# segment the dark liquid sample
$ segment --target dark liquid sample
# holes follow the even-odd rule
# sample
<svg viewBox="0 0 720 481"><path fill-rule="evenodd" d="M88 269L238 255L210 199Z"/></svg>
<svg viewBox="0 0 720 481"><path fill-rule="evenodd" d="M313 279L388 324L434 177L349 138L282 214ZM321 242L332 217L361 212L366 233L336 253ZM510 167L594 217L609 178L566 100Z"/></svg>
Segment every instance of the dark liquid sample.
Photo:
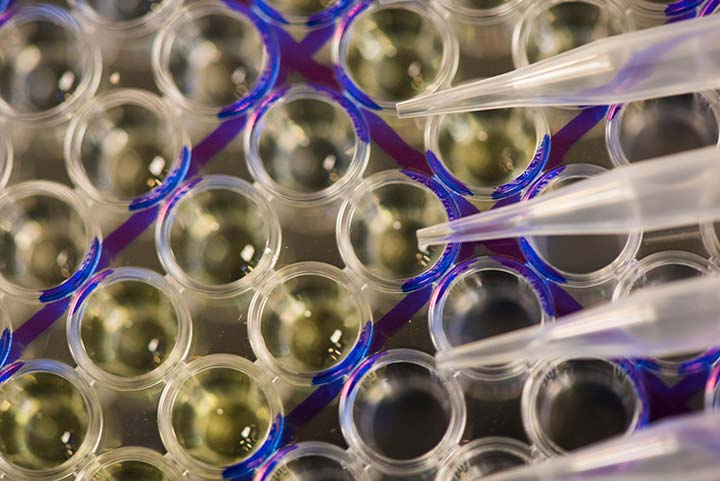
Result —
<svg viewBox="0 0 720 481"><path fill-rule="evenodd" d="M621 131L619 135L621 147L630 163L713 145L718 142L718 125L713 111L707 101L700 94L689 94L639 102L626 106L627 111L623 114Z"/></svg>
<svg viewBox="0 0 720 481"><path fill-rule="evenodd" d="M417 458L427 453L439 444L448 429L449 417L443 406L443 402L433 393L418 388L397 393L394 397L383 399L376 408L374 420L374 441L379 452L388 457L399 460L407 460Z"/></svg>
<svg viewBox="0 0 720 481"><path fill-rule="evenodd" d="M630 425L631 418L621 397L609 387L595 382L576 381L572 385L561 391L552 399L548 419L548 425L544 427L552 441L562 449L569 451L624 433Z"/></svg>
<svg viewBox="0 0 720 481"><path fill-rule="evenodd" d="M608 266L619 257L627 242L628 237L623 235L599 235L585 236L579 235L577 236L562 236L536 237L532 239L533 243L541 257L556 270L573 274L589 274L600 270Z"/></svg>
<svg viewBox="0 0 720 481"><path fill-rule="evenodd" d="M693 278L701 276L703 273L696 268L687 265L677 264L664 264L656 267L648 271L633 284L629 292L632 292L637 289L652 286L665 284L671 282ZM704 351L694 351L668 356L657 357L659 360L670 363L682 363L693 359L702 355Z"/></svg>
<svg viewBox="0 0 720 481"><path fill-rule="evenodd" d="M456 346L539 324L542 319L542 308L532 286L525 279L504 271L488 269L471 273L457 281L450 289L442 314L444 331L451 346Z"/></svg>
<svg viewBox="0 0 720 481"><path fill-rule="evenodd" d="M452 410L450 403L450 395L442 380L420 365L406 362L397 362L380 368L366 376L359 387L352 414L359 435L369 447L382 455L395 460L411 460L421 457L437 447L448 431Z"/></svg>

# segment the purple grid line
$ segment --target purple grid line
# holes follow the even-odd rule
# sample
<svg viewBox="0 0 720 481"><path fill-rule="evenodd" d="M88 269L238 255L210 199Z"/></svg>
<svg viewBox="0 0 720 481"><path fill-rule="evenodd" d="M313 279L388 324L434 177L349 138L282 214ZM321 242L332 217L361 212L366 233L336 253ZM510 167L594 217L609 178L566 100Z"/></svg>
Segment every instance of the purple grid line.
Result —
<svg viewBox="0 0 720 481"><path fill-rule="evenodd" d="M338 90L338 86L331 68L316 62L312 57L327 41L332 35L332 29L324 29L314 32L298 43L284 30L277 27L276 31L280 42L283 61L280 77L284 79L294 70L308 81L321 84ZM373 141L401 166L431 173L424 155L408 145L378 116L370 111L366 113ZM431 291L429 287L408 295L375 323L376 332L371 348L372 353L381 350L387 340L427 303ZM606 107L596 107L583 111L553 136L550 158L546 170L559 165L571 147L605 116ZM194 148L189 176L193 176L236 137L245 124L245 117L223 122L212 134ZM69 301L63 300L44 306L16 330L16 342L10 355L13 360L19 358L23 349L63 314ZM103 245L110 251L104 254L100 265L107 266L120 251L141 234L157 217L158 207L134 215L114 232L108 235ZM286 416L290 434L310 420L335 399L341 390L342 382L319 387ZM515 241L498 241L486 244L495 252L522 259ZM464 216L477 210L463 199L459 199ZM462 251L458 262L473 255L474 248L471 244Z"/></svg>

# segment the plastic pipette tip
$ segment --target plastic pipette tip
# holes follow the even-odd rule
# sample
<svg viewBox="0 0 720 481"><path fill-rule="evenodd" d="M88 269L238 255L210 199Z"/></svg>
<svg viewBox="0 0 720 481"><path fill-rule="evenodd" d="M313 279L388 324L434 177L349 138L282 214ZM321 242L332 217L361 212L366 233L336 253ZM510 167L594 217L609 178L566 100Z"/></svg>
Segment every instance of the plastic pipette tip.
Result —
<svg viewBox="0 0 720 481"><path fill-rule="evenodd" d="M453 231L447 223L444 223L420 229L417 231L418 245L421 250L425 249L430 246L446 244L450 242L449 238L453 232Z"/></svg>

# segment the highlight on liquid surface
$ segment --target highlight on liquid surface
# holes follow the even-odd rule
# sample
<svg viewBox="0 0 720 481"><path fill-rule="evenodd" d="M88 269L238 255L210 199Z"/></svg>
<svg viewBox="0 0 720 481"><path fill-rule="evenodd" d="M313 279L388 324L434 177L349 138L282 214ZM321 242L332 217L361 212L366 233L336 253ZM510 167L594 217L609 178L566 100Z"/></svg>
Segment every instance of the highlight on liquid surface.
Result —
<svg viewBox="0 0 720 481"><path fill-rule="evenodd" d="M172 477L167 476L159 467L144 461L125 460L116 462L101 468L91 477L89 481L174 481Z"/></svg>
<svg viewBox="0 0 720 481"><path fill-rule="evenodd" d="M294 459L276 468L273 473L268 479L268 481L356 481L356 477L344 466L336 460L325 457L315 455L313 456L305 456Z"/></svg>
<svg viewBox="0 0 720 481"><path fill-rule="evenodd" d="M60 284L72 276L85 255L87 234L85 224L77 212L68 204L55 197L46 195L35 195L17 199L11 204L4 204L0 212L0 272L5 279L14 284L27 289L43 290Z"/></svg>
<svg viewBox="0 0 720 481"><path fill-rule="evenodd" d="M623 153L630 163L717 144L719 127L715 112L706 98L700 94L688 94L625 104L620 115L621 123L618 134L618 140Z"/></svg>
<svg viewBox="0 0 720 481"><path fill-rule="evenodd" d="M13 465L32 470L42 470L55 468L69 460L77 451L84 441L89 423L88 407L79 390L67 380L55 374L46 372L33 372L13 377L0 385L0 454Z"/></svg>
<svg viewBox="0 0 720 481"><path fill-rule="evenodd" d="M430 19L410 10L399 8L387 7L357 17L346 35L350 35L347 52L347 64L350 75L356 84L369 96L380 101L397 102L414 97L425 91L435 80L440 72L443 53L443 42L435 24Z"/></svg>
<svg viewBox="0 0 720 481"><path fill-rule="evenodd" d="M272 180L280 186L295 192L308 193L321 191L333 185L347 173L356 150L356 136L353 125L348 115L339 105L315 99L304 98L294 100L272 107L263 118L259 144L259 156L265 170Z"/></svg>
<svg viewBox="0 0 720 481"><path fill-rule="evenodd" d="M152 190L162 184L178 154L178 146L183 140L178 139L172 124L158 113L131 102L102 109L96 109L91 112L81 127L84 133L81 141L79 154L83 169L92 185L102 193L121 200L131 200Z"/></svg>
<svg viewBox="0 0 720 481"><path fill-rule="evenodd" d="M529 63L534 63L599 39L622 33L624 29L621 19L617 18L614 5L603 7L584 1L566 1L540 11L538 15L526 20L529 26L527 37L526 54Z"/></svg>
<svg viewBox="0 0 720 481"><path fill-rule="evenodd" d="M140 18L148 14L161 7L165 3L169 3L173 0L124 0L120 1L114 0L86 0L89 6L99 15L113 21L128 21Z"/></svg>
<svg viewBox="0 0 720 481"><path fill-rule="evenodd" d="M475 187L496 187L514 180L525 171L534 155L536 144L535 126L531 116L519 109L504 109L444 116L440 129L438 143L440 157L447 168L454 176L467 185Z"/></svg>
<svg viewBox="0 0 720 481"><path fill-rule="evenodd" d="M135 281L125 281L114 283L97 289L88 297L80 326L82 343L89 357L99 368L113 375L125 377L141 376L155 369L163 363L176 344L178 332L178 321L176 312L169 299L159 289L146 283Z"/></svg>
<svg viewBox="0 0 720 481"><path fill-rule="evenodd" d="M204 284L219 285L231 283L248 275L258 264L266 251L270 219L264 219L257 204L251 199L234 191L218 189L213 189L189 194L180 200L175 207L176 215L170 231L170 246L176 262L185 273L196 282Z"/></svg>
<svg viewBox="0 0 720 481"><path fill-rule="evenodd" d="M459 278L452 286L448 292L441 316L446 337L452 347L483 339L539 324L542 320L542 307L536 293L528 281L516 275L500 270L486 269L472 272Z"/></svg>
<svg viewBox="0 0 720 481"><path fill-rule="evenodd" d="M431 451L440 444L448 430L451 418L451 407L448 393L442 381L424 367L409 363L395 363L381 367L362 380L361 388L356 398L352 415L360 436L367 445L379 454L394 460L403 461L419 458Z"/></svg>
<svg viewBox="0 0 720 481"><path fill-rule="evenodd" d="M418 229L449 221L441 200L428 189L419 184L393 183L385 185L366 194L356 203L350 226L350 239L356 258L375 276L385 279L400 280L418 276L433 266L441 256L443 251L443 246L432 246L422 249L418 246L416 233Z"/></svg>
<svg viewBox="0 0 720 481"><path fill-rule="evenodd" d="M238 370L222 367L203 370L195 374L181 386L172 410L171 417L172 429L181 447L195 460L217 467L232 465L246 459L266 439L272 420L268 401L260 387L246 374Z"/></svg>
<svg viewBox="0 0 720 481"><path fill-rule="evenodd" d="M545 374L541 385L539 398L536 405L533 409L537 409L540 426L550 441L564 451L571 451L608 438L625 433L632 426L637 400L637 394L630 378L613 365L604 361L584 360L570 360L560 364Z"/></svg>
<svg viewBox="0 0 720 481"><path fill-rule="evenodd" d="M563 273L579 275L587 275L601 270L610 265L620 257L629 239L629 235L610 234L606 235L577 235L533 236L531 243L537 252L552 268ZM586 177L571 177L565 179L561 179L548 185L540 195L548 194L556 189L570 185Z"/></svg>
<svg viewBox="0 0 720 481"><path fill-rule="evenodd" d="M361 318L362 312L354 293L349 292L345 287L326 277L312 274L294 277L277 286L269 293L261 320L261 330L264 343L269 352L283 368L298 372L324 371L340 363L354 347L366 320Z"/></svg>
<svg viewBox="0 0 720 481"><path fill-rule="evenodd" d="M37 113L49 110L62 104L74 94L84 75L79 50L85 48L71 30L53 22L37 19L39 20L7 24L0 31L0 98L16 111L27 114Z"/></svg>
<svg viewBox="0 0 720 481"><path fill-rule="evenodd" d="M175 39L170 50L169 69L173 81L182 95L190 100L210 107L219 109L247 95L255 84L265 64L265 48L260 34L252 23L246 19L219 11L184 22L178 22Z"/></svg>
<svg viewBox="0 0 720 481"><path fill-rule="evenodd" d="M338 0L265 0L266 3L279 12L285 15L294 16L309 16L320 12L338 3Z"/></svg>

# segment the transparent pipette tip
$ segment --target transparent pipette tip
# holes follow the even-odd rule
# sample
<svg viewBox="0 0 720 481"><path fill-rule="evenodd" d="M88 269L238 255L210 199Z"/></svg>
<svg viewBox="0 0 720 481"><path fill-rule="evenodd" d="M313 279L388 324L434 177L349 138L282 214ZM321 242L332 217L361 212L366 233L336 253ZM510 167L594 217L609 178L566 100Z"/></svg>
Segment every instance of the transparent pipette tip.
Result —
<svg viewBox="0 0 720 481"><path fill-rule="evenodd" d="M629 32L631 27L622 4L615 0L551 0L544 2L530 2L514 29L512 50L515 67L519 69L608 36ZM532 78L525 71L519 70L483 80L459 85L446 90L404 101L397 105L398 117L403 118L474 111L526 106L530 103L541 107L541 99L526 98L526 90L532 90L533 80L549 74L544 71L535 72ZM576 107L576 101L553 98L553 106Z"/></svg>
<svg viewBox="0 0 720 481"><path fill-rule="evenodd" d="M382 2L363 0L355 5L341 21L335 34L332 50L333 63L338 66L335 72L341 86L361 104L371 109L394 112L398 102L426 93L435 91L449 84L457 69L459 55L457 41L446 19L430 3L413 0L397 0Z"/></svg>
<svg viewBox="0 0 720 481"><path fill-rule="evenodd" d="M69 296L84 283L95 270L101 254L101 232L86 206L69 187L56 183L45 181L30 181L12 185L0 193L0 275L0 289L11 295L34 301L49 302Z"/></svg>
<svg viewBox="0 0 720 481"><path fill-rule="evenodd" d="M628 434L644 427L648 421L648 399L638 372L627 362L616 363L600 359L564 359L540 365L532 374L525 385L521 400L521 410L524 428L533 446L546 457L561 455L618 435Z"/></svg>
<svg viewBox="0 0 720 481"><path fill-rule="evenodd" d="M137 2L127 2L112 0L70 0L70 4L77 8L84 19L103 33L108 32L119 34L123 37L139 37L156 31L175 14L182 6L183 0L157 0Z"/></svg>
<svg viewBox="0 0 720 481"><path fill-rule="evenodd" d="M520 466L530 465L533 461L534 457L531 447L524 443L514 439L502 437L488 437L474 440L458 448L446 463L441 466L435 477L435 481L474 481L480 478Z"/></svg>
<svg viewBox="0 0 720 481"><path fill-rule="evenodd" d="M286 203L307 207L317 207L336 201L359 183L368 164L370 152L370 142L368 126L359 108L346 97L319 86L309 85L296 85L289 88L283 88L272 93L250 117L246 126L244 144L247 163L251 175L263 188Z"/></svg>
<svg viewBox="0 0 720 481"><path fill-rule="evenodd" d="M392 476L419 476L430 472L446 459L457 446L465 429L466 409L462 388L454 378L444 376L436 369L433 357L419 351L407 349L395 349L371 356L355 370L345 385L340 398L340 422L343 434L351 450L364 461L383 473Z"/></svg>
<svg viewBox="0 0 720 481"><path fill-rule="evenodd" d="M641 259L621 278L613 293L613 300L617 301L643 288L665 284L685 279L717 274L719 269L708 260L696 254L690 252L673 250L654 253ZM685 375L709 370L720 355L719 349L709 349L704 351L684 353L666 357L631 360L637 365L652 372L669 375Z"/></svg>
<svg viewBox="0 0 720 481"><path fill-rule="evenodd" d="M270 276L256 291L248 310L248 329L251 346L258 359L274 373L293 384L306 385L317 385L331 382L349 374L365 357L372 334L372 313L369 305L364 298L361 285L343 271L332 265L314 262L301 262L287 266Z"/></svg>
<svg viewBox="0 0 720 481"><path fill-rule="evenodd" d="M523 16L516 25L513 36L513 60L516 68L528 65L603 38L631 31L632 25L624 10L624 2L613 0L552 0L545 2L534 2L523 12Z"/></svg>
<svg viewBox="0 0 720 481"><path fill-rule="evenodd" d="M433 343L438 351L437 359L442 359L442 352L472 342L485 339L534 325L540 325L553 318L554 310L551 295L539 277L525 266L511 259L497 256L472 259L458 265L443 278L434 291L430 300L428 315L430 333ZM461 373L479 388L487 388L490 392L499 390L498 384L520 386L529 369L529 364L521 359L463 369ZM496 388L491 390L489 384Z"/></svg>
<svg viewBox="0 0 720 481"><path fill-rule="evenodd" d="M537 272L556 283L583 288L603 285L621 276L632 264L640 248L642 240L642 232L634 232L627 234L573 235L537 235L527 236L520 239L520 247L526 257ZM559 167L543 174L524 195L523 200L528 201L542 195L573 184L578 181L591 178L608 170L596 165L579 163ZM521 202L517 208L522 209Z"/></svg>
<svg viewBox="0 0 720 481"><path fill-rule="evenodd" d="M113 449L102 454L92 461L88 465L78 476L77 481L100 481L133 480L176 481L182 481L186 479L180 468L173 462L155 450L137 446L128 446Z"/></svg>
<svg viewBox="0 0 720 481"><path fill-rule="evenodd" d="M157 251L161 262L166 271L182 285L198 293L214 298L226 298L248 290L274 267L280 253L281 237L280 223L264 197L250 184L239 178L221 175L211 175L186 181L169 199L158 217L155 234Z"/></svg>
<svg viewBox="0 0 720 481"><path fill-rule="evenodd" d="M115 208L135 210L151 207L162 201L183 180L190 163L190 140L176 117L161 99L150 92L132 89L123 89L104 94L88 103L73 119L66 133L64 155L70 177L80 189L95 201Z"/></svg>
<svg viewBox="0 0 720 481"><path fill-rule="evenodd" d="M189 310L179 293L165 278L151 270L140 268L123 267L100 271L75 296L68 310L67 337L71 353L80 368L92 378L105 386L120 390L139 390L151 387L162 381L187 356L192 338L192 323Z"/></svg>
<svg viewBox="0 0 720 481"><path fill-rule="evenodd" d="M279 70L279 46L272 28L248 7L237 1L202 0L187 4L157 33L152 50L152 63L154 76L160 89L174 105L197 116L207 118L219 117L223 119L243 114L257 105L274 86Z"/></svg>
<svg viewBox="0 0 720 481"><path fill-rule="evenodd" d="M258 365L238 356L226 354L212 354L195 359L168 382L160 398L158 410L158 427L162 441L170 456L192 475L205 479L233 479L248 476L266 460L275 450L283 432L283 410L280 395L269 376Z"/></svg>
<svg viewBox="0 0 720 481"><path fill-rule="evenodd" d="M12 479L35 481L59 481L76 472L88 459L96 449L100 440L103 424L101 405L96 393L84 377L67 365L53 360L30 360L9 365L0 372L0 397L3 403L3 412L0 418L0 469Z"/></svg>
<svg viewBox="0 0 720 481"><path fill-rule="evenodd" d="M89 39L82 26L68 11L54 6L38 4L18 8L0 29L0 55L3 59L2 78L0 85L0 114L12 120L34 125L55 125L66 120L73 112L93 96L99 85L102 67L102 60L99 46Z"/></svg>
<svg viewBox="0 0 720 481"><path fill-rule="evenodd" d="M266 462L256 473L252 481L371 481L371 477L363 465L350 453L334 445L323 442L310 441L291 445L281 449Z"/></svg>
<svg viewBox="0 0 720 481"><path fill-rule="evenodd" d="M606 143L611 161L617 167L640 161L714 145L720 145L720 96L714 91L701 92L632 102L612 107L609 112L605 132Z"/></svg>

